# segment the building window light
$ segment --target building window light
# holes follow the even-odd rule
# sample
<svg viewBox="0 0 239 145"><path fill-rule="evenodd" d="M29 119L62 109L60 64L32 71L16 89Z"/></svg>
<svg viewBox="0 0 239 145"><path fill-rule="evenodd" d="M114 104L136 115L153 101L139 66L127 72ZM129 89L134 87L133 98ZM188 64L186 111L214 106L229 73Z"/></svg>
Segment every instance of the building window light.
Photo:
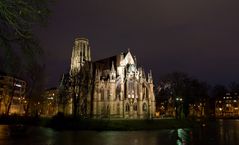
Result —
<svg viewBox="0 0 239 145"><path fill-rule="evenodd" d="M235 102L237 102L237 100L232 101Z"/></svg>
<svg viewBox="0 0 239 145"><path fill-rule="evenodd" d="M14 86L18 87L22 87L22 85L18 84L14 84Z"/></svg>

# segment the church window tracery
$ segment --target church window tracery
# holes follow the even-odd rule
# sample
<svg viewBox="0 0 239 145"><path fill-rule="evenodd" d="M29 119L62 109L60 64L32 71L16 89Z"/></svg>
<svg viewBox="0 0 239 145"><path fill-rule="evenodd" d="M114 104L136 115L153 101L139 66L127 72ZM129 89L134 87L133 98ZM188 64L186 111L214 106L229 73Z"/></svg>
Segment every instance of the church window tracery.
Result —
<svg viewBox="0 0 239 145"><path fill-rule="evenodd" d="M130 107L129 104L126 104L126 112L129 112L130 111Z"/></svg>
<svg viewBox="0 0 239 145"><path fill-rule="evenodd" d="M147 110L147 106L145 102L143 105L143 111L146 112Z"/></svg>
<svg viewBox="0 0 239 145"><path fill-rule="evenodd" d="M135 103L133 107L133 110L136 111L137 111L137 104Z"/></svg>

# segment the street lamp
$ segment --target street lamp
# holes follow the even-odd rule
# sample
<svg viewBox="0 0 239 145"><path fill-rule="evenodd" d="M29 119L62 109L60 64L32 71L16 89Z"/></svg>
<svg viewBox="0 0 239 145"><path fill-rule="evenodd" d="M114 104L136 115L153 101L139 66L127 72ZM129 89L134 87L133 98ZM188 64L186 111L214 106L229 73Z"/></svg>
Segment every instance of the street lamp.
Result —
<svg viewBox="0 0 239 145"><path fill-rule="evenodd" d="M183 100L181 97L176 97L175 100L176 98L175 104L176 114L176 118L178 118L178 115L181 119L181 116L183 108L182 104Z"/></svg>
<svg viewBox="0 0 239 145"><path fill-rule="evenodd" d="M180 97L177 97L176 99L177 103L178 101L182 102L184 100Z"/></svg>

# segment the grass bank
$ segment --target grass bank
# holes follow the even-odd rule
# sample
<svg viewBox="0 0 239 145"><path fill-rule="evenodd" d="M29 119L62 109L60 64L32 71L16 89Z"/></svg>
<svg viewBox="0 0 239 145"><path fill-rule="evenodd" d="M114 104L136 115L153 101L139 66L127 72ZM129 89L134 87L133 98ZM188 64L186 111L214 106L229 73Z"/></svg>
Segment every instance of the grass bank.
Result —
<svg viewBox="0 0 239 145"><path fill-rule="evenodd" d="M166 129L187 128L192 128L200 126L198 122L186 120L167 119L147 120L105 120L107 119L102 120L86 119L68 117L64 117L42 118L25 117L17 116L12 116L8 117L4 116L6 117L0 117L0 124L13 124L34 125L38 126L49 127L58 130L86 130L105 131L109 130L122 131L144 130L155 130Z"/></svg>
<svg viewBox="0 0 239 145"><path fill-rule="evenodd" d="M166 129L185 128L192 128L198 126L198 123L195 122L191 122L187 120L166 119L154 120L81 120L73 119L75 120L61 121L52 121L50 125L50 127L57 129L61 129L66 130L70 129L71 130L95 130L99 131L108 130L126 131L141 130L155 130Z"/></svg>

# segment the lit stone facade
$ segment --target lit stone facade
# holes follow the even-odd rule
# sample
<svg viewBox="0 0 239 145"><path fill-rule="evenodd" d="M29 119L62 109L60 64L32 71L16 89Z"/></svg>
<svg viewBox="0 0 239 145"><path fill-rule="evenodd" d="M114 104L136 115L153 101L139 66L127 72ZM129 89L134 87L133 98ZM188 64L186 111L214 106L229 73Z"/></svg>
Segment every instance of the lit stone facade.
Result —
<svg viewBox="0 0 239 145"><path fill-rule="evenodd" d="M79 102L77 102L80 106L77 108L86 108L83 109L86 114L92 118L101 119L99 118L126 119L140 119L153 118L155 115L155 101L153 80L151 70L146 77L143 68L137 66L136 57L133 57L130 51L123 53L104 59L96 61L91 61L91 57L89 43L87 39L83 38L76 38L75 41L72 53L70 75L69 79L71 83L70 87L70 91L72 95L80 95ZM74 111L74 98L72 98L72 107ZM80 115L82 111L78 111ZM83 81L86 83L79 83ZM87 91L83 90L87 89Z"/></svg>
<svg viewBox="0 0 239 145"><path fill-rule="evenodd" d="M0 114L6 114L8 108L10 105L9 111L9 115L14 114L23 115L25 111L24 110L25 96L26 86L26 82L23 80L16 78L12 76L7 75L3 73L0 73Z"/></svg>
<svg viewBox="0 0 239 145"><path fill-rule="evenodd" d="M41 115L44 116L53 116L57 114L58 110L58 104L57 106L58 101L57 99L58 93L58 89L56 88L52 88L45 90L45 91L43 95L44 99L43 103L42 101L43 108L41 112Z"/></svg>
<svg viewBox="0 0 239 145"><path fill-rule="evenodd" d="M239 117L239 108L238 110L239 104L239 95L236 93L226 93L226 95L222 97L220 97L216 100L215 105L215 116L218 117Z"/></svg>

